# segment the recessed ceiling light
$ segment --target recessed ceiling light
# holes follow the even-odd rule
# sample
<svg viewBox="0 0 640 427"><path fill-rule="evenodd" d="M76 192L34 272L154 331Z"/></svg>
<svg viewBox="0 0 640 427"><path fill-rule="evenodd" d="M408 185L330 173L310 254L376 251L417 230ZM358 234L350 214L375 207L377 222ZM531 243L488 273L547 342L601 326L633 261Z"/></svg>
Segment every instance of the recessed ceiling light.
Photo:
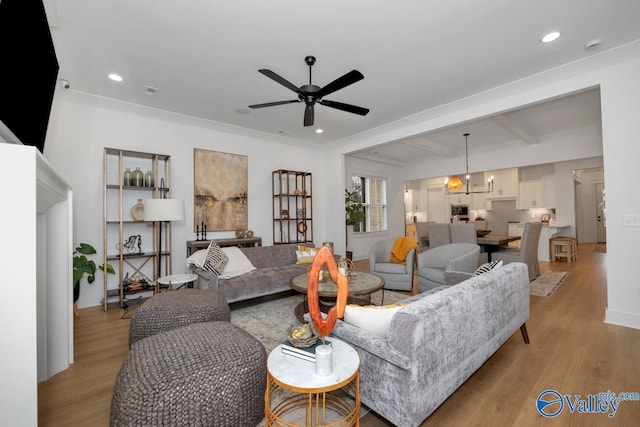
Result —
<svg viewBox="0 0 640 427"><path fill-rule="evenodd" d="M323 133L323 129L317 129L316 128L315 133L319 134Z"/></svg>
<svg viewBox="0 0 640 427"><path fill-rule="evenodd" d="M543 37L542 37L541 41L544 43L549 43L554 41L560 37L561 33L557 31L555 31L547 34Z"/></svg>
<svg viewBox="0 0 640 427"><path fill-rule="evenodd" d="M112 80L118 82L122 82L123 80L122 76L119 75L114 73L112 73L107 76Z"/></svg>

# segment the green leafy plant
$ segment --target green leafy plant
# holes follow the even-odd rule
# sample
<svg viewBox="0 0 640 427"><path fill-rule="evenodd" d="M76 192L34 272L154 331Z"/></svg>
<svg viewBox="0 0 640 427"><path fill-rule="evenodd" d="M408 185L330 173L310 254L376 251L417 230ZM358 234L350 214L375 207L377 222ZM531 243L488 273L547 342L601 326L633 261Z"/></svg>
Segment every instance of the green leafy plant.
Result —
<svg viewBox="0 0 640 427"><path fill-rule="evenodd" d="M346 224L347 226L356 224L363 221L365 218L363 205L360 201L360 193L357 191L349 191L345 189L345 198L346 220Z"/></svg>
<svg viewBox="0 0 640 427"><path fill-rule="evenodd" d="M109 264L97 266L95 262L87 257L87 255L93 255L97 253L94 247L85 243L80 243L79 247L76 247L73 253L73 285L74 289L78 288L85 274L87 275L87 280L89 284L93 283L95 280L95 273L97 268L104 272L106 268L106 274L116 274L113 266Z"/></svg>

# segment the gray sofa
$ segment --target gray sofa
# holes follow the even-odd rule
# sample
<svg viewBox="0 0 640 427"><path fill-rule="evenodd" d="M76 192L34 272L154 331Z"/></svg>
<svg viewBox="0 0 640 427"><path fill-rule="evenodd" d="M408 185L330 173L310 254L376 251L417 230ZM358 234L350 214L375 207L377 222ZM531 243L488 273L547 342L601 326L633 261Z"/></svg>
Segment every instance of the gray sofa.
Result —
<svg viewBox="0 0 640 427"><path fill-rule="evenodd" d="M361 399L363 403L395 425L406 427L418 426L463 383L519 328L528 344L525 323L529 316L529 284L527 266L522 263L512 263L481 275L473 277L454 286L443 288L416 295L407 300L408 304L397 312L391 319L387 336L383 338L339 320L331 334L353 345L360 357Z"/></svg>
<svg viewBox="0 0 640 427"><path fill-rule="evenodd" d="M200 289L210 289L220 292L226 299L228 303L236 302L290 290L290 279L298 275L306 272L309 266L308 264L296 264L296 253L297 245L292 244L288 245L282 245L240 248L240 249L257 269L239 276L223 280L213 273L191 264L189 269L200 277L198 282Z"/></svg>

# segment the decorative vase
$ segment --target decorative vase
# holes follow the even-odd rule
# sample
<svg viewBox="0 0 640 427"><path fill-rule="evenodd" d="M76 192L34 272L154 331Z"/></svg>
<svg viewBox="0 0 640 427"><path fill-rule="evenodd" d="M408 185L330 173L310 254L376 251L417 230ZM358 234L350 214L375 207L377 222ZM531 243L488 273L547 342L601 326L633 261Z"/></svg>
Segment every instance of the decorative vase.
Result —
<svg viewBox="0 0 640 427"><path fill-rule="evenodd" d="M151 171L149 169L144 176L144 186L147 187L151 188L154 187L154 177Z"/></svg>
<svg viewBox="0 0 640 427"><path fill-rule="evenodd" d="M142 171L141 172L140 167L136 167L136 168L132 173L132 180L131 185L134 186L139 187L143 187L144 185L144 175Z"/></svg>
<svg viewBox="0 0 640 427"><path fill-rule="evenodd" d="M123 185L126 186L131 186L132 177L132 173L130 169L131 168L126 168L124 173L123 176Z"/></svg>
<svg viewBox="0 0 640 427"><path fill-rule="evenodd" d="M138 202L131 209L131 215L134 220L139 221L143 221L144 219L144 207L143 200L138 198Z"/></svg>

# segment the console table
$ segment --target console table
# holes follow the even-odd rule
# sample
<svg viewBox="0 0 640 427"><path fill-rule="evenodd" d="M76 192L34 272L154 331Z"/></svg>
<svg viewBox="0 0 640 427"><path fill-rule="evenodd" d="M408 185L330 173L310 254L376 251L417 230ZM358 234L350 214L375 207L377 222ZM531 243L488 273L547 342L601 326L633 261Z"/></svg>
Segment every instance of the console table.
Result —
<svg viewBox="0 0 640 427"><path fill-rule="evenodd" d="M262 241L261 237L252 237L250 238L232 238L212 239L221 247L228 247L232 246L241 247L253 247L262 245ZM196 251L201 249L205 249L210 245L211 240L197 240L193 241L186 241L187 251L187 258Z"/></svg>

